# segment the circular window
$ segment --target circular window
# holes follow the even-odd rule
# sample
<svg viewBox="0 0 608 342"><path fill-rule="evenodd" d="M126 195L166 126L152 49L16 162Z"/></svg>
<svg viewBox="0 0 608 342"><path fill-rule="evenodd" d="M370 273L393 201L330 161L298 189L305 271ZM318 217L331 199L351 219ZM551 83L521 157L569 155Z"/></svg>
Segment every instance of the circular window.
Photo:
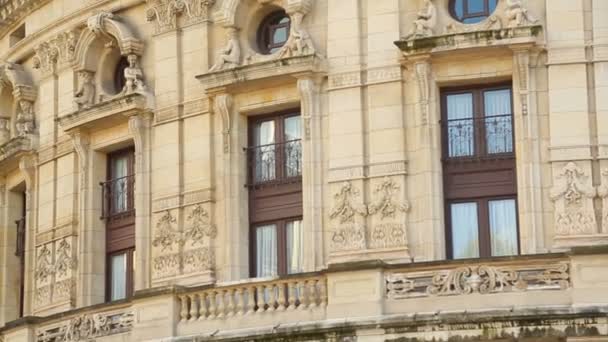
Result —
<svg viewBox="0 0 608 342"><path fill-rule="evenodd" d="M267 54L271 54L277 51L285 44L289 37L290 29L290 24L291 24L289 16L283 11L278 11L270 14L262 21L258 31L258 44L262 53Z"/></svg>
<svg viewBox="0 0 608 342"><path fill-rule="evenodd" d="M489 17L493 13L496 8L498 0L450 0L450 11L452 16L459 21L466 24L472 24L480 22Z"/></svg>

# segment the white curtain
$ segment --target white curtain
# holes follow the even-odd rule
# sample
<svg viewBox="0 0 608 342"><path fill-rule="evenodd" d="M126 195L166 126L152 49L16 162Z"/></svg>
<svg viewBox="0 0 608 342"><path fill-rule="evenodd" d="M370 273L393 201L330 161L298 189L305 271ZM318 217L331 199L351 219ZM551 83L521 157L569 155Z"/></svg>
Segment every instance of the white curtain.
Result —
<svg viewBox="0 0 608 342"><path fill-rule="evenodd" d="M477 205L474 201L469 203L457 203L451 204L451 221L452 227L453 255L454 259L467 258L475 258L479 257L478 219L477 210Z"/></svg>
<svg viewBox="0 0 608 342"><path fill-rule="evenodd" d="M267 225L256 228L256 277L271 277L277 275L277 242L276 225Z"/></svg>
<svg viewBox="0 0 608 342"><path fill-rule="evenodd" d="M291 116L284 119L284 138L286 142L284 150L285 156L285 169L287 178L301 175L301 127L300 116Z"/></svg>
<svg viewBox="0 0 608 342"><path fill-rule="evenodd" d="M515 255L518 253L517 232L516 209L516 204L514 199L510 199L506 200L501 200L489 201L489 217L491 241L491 250L493 256L500 256Z"/></svg>
<svg viewBox="0 0 608 342"><path fill-rule="evenodd" d="M473 112L473 98L471 93L457 94L447 96L448 142L448 152L450 157L469 156L474 154L474 135Z"/></svg>
<svg viewBox="0 0 608 342"><path fill-rule="evenodd" d="M126 254L119 254L111 257L111 300L117 300L122 299L126 297Z"/></svg>
<svg viewBox="0 0 608 342"><path fill-rule="evenodd" d="M504 89L484 92L484 105L486 119L485 123L486 129L486 138L488 153L504 153L513 151L512 130L512 114L510 90Z"/></svg>
<svg viewBox="0 0 608 342"><path fill-rule="evenodd" d="M275 129L274 121L270 120L259 123L257 129L256 146L260 146L256 151L256 181L266 181L275 179L275 171L276 169L275 164L276 160L275 153Z"/></svg>
<svg viewBox="0 0 608 342"><path fill-rule="evenodd" d="M125 156L113 160L112 167L112 175L116 181L112 184L113 206L114 213L118 213L123 212L127 210L128 195L128 188L127 179L123 177L128 176L128 164L129 158Z"/></svg>
<svg viewBox="0 0 608 342"><path fill-rule="evenodd" d="M303 236L302 221L301 220L297 221L288 222L286 226L287 250L287 274L298 273L303 272L303 259L304 255L303 244Z"/></svg>

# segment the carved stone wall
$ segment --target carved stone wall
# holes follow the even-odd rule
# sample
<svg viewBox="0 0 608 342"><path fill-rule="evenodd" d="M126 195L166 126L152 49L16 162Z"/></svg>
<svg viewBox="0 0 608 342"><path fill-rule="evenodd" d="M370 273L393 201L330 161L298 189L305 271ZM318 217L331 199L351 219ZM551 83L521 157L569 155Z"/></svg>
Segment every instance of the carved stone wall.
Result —
<svg viewBox="0 0 608 342"><path fill-rule="evenodd" d="M42 310L50 306L65 305L70 306L74 304L76 273L77 261L75 256L76 252L74 246L75 239L70 236L44 243L36 247L34 276L35 282L35 292L34 305L36 310Z"/></svg>

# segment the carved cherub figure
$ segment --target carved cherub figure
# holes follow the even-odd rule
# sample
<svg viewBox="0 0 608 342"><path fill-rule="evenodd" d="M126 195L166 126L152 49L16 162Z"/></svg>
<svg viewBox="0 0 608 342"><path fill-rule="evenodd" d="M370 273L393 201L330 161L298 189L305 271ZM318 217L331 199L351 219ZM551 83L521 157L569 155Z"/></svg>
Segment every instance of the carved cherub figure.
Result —
<svg viewBox="0 0 608 342"><path fill-rule="evenodd" d="M433 0L424 0L425 5L417 14L417 19L414 21L412 29L406 37L407 38L412 38L429 36L433 35L433 31L436 25L436 8L432 1Z"/></svg>
<svg viewBox="0 0 608 342"><path fill-rule="evenodd" d="M133 92L143 93L147 90L143 81L143 73L142 69L138 66L138 56L134 54L129 54L127 59L129 66L124 69L125 85L123 90L126 94L135 93Z"/></svg>
<svg viewBox="0 0 608 342"><path fill-rule="evenodd" d="M299 12L296 12L291 15L291 26L289 39L279 52L279 58L293 56L298 56L315 53L315 50L311 38L307 31L302 27L303 13Z"/></svg>
<svg viewBox="0 0 608 342"><path fill-rule="evenodd" d="M527 9L522 6L521 0L507 0L507 18L509 22L509 27L516 27L526 25L530 23L535 23L537 20L529 13Z"/></svg>
<svg viewBox="0 0 608 342"><path fill-rule="evenodd" d="M20 110L17 116L16 122L16 126L17 132L19 136L24 136L33 133L34 129L34 115L31 101L24 100L20 100L19 103Z"/></svg>
<svg viewBox="0 0 608 342"><path fill-rule="evenodd" d="M82 107L87 108L94 104L95 92L95 86L92 80L92 73L85 71L79 72L80 81L80 85L75 95L74 102L78 108Z"/></svg>
<svg viewBox="0 0 608 342"><path fill-rule="evenodd" d="M236 28L229 28L227 32L227 43L225 47L220 51L218 55L215 63L209 70L210 72L230 68L234 68L240 64L241 52Z"/></svg>

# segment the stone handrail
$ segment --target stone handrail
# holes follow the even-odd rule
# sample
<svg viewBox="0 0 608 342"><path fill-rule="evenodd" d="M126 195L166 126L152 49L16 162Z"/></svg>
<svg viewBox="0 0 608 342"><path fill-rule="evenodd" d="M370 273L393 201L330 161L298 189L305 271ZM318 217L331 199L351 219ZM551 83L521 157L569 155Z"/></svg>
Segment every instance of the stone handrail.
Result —
<svg viewBox="0 0 608 342"><path fill-rule="evenodd" d="M323 307L327 305L327 286L325 276L315 276L303 278L283 279L252 283L247 283L216 287L178 295L180 306L180 323L199 320L211 320L219 318L241 315L251 315L277 311L303 310L316 307Z"/></svg>

